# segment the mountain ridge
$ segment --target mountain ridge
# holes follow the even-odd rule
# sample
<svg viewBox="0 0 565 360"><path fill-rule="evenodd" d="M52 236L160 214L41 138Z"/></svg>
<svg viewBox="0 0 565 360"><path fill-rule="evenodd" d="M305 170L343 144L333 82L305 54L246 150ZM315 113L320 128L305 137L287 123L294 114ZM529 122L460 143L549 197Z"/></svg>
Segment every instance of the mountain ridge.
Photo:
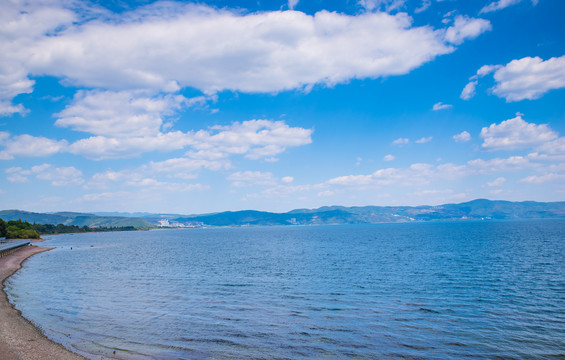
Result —
<svg viewBox="0 0 565 360"><path fill-rule="evenodd" d="M301 225L342 224L359 224L461 220L520 219L565 218L565 202L542 202L528 201L516 202L500 200L476 199L462 203L453 203L431 206L427 205L415 206L358 206L348 207L336 205L322 207L314 209L296 209L282 213L251 210L230 211L191 215L171 214L133 213L139 216L126 216L131 213L106 212L104 216L99 213L59 212L49 213L40 213L18 210L0 210L0 218L7 220L22 220L45 224L59 224L95 227L99 226L114 227L133 226L137 228L164 227L241 226Z"/></svg>

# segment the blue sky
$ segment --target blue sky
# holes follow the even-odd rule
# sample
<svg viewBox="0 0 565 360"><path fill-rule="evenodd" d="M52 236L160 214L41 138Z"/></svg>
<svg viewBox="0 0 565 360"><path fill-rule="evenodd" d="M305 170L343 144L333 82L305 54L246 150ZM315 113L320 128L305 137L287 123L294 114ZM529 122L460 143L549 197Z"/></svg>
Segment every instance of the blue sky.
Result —
<svg viewBox="0 0 565 360"><path fill-rule="evenodd" d="M200 1L159 1L1 0L0 19L0 208L36 211L131 211L194 213L247 209L277 211L333 205L434 205L482 198L512 200L565 201L565 22L565 2L558 0L382 0Z"/></svg>

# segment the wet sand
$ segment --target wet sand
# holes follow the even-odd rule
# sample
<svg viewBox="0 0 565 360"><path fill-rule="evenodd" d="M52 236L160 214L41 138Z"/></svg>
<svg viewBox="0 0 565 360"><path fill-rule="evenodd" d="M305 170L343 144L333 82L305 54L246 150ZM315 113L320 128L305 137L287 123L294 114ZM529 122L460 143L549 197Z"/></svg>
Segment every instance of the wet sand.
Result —
<svg viewBox="0 0 565 360"><path fill-rule="evenodd" d="M40 252L51 250L51 248L32 246L24 246L13 253L7 256L0 258L0 279L2 291L0 293L0 359L21 360L42 360L49 359L68 360L85 359L85 358L69 351L59 344L52 342L46 337L31 323L20 315L22 314L9 303L8 298L4 290L4 280L21 268L21 264L29 257Z"/></svg>

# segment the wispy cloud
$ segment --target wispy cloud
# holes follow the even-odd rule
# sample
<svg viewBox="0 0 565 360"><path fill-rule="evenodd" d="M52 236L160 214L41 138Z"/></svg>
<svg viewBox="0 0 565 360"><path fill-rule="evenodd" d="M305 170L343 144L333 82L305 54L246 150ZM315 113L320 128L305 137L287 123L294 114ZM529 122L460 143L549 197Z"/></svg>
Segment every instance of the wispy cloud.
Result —
<svg viewBox="0 0 565 360"><path fill-rule="evenodd" d="M449 104L445 104L441 102L437 102L439 103L434 104L432 109L435 111L441 110L448 109L453 107L453 105Z"/></svg>
<svg viewBox="0 0 565 360"><path fill-rule="evenodd" d="M288 5L289 9L293 10L299 2L299 0L288 0Z"/></svg>
<svg viewBox="0 0 565 360"><path fill-rule="evenodd" d="M407 138L398 138L391 143L394 145L404 145L409 143L411 141Z"/></svg>
<svg viewBox="0 0 565 360"><path fill-rule="evenodd" d="M446 29L445 34L445 40L450 43L458 45L468 39L473 39L477 37L481 34L492 29L492 27L489 21L484 19L470 18L466 16L459 15L455 18L453 26Z"/></svg>
<svg viewBox="0 0 565 360"><path fill-rule="evenodd" d="M421 144L427 143L431 141L432 141L433 137L431 136L427 137L423 137L415 141L416 143Z"/></svg>
<svg viewBox="0 0 565 360"><path fill-rule="evenodd" d="M270 186L274 185L278 182L274 175L270 172L252 171L246 171L242 172L236 172L227 177L232 182L232 186L238 187L249 186Z"/></svg>
<svg viewBox="0 0 565 360"><path fill-rule="evenodd" d="M498 178L486 184L490 187L497 187L501 186L506 182L506 178L502 177L498 177Z"/></svg>
<svg viewBox="0 0 565 360"><path fill-rule="evenodd" d="M468 100L472 98L476 93L476 87L479 81L473 80L466 84L460 95L460 98L464 100Z"/></svg>
<svg viewBox="0 0 565 360"><path fill-rule="evenodd" d="M20 167L13 167L6 170L7 179L12 182L25 182L29 181L29 176L33 176L38 179L48 181L50 181L53 186L65 186L80 185L84 183L84 180L82 176L82 172L74 167L55 167L50 164L44 164L40 165L34 166L29 169L24 169Z"/></svg>
<svg viewBox="0 0 565 360"><path fill-rule="evenodd" d="M496 11L501 10L510 6L515 5L521 2L523 0L497 0L499 1L494 1L490 3L481 9L480 13L487 13ZM535 5L538 3L538 0L531 0L532 4Z"/></svg>

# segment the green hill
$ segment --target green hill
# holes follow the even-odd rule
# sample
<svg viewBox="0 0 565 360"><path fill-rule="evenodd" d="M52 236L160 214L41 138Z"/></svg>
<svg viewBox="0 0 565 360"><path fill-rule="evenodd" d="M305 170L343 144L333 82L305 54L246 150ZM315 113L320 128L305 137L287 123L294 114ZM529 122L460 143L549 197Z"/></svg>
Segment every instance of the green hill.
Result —
<svg viewBox="0 0 565 360"><path fill-rule="evenodd" d="M136 228L150 228L155 226L142 218L130 217L104 216L99 216L87 213L61 212L51 214L47 213L39 213L17 210L4 210L0 212L0 217L6 221L17 220L27 221L31 223L46 224L58 224L94 227L125 227L132 226Z"/></svg>

